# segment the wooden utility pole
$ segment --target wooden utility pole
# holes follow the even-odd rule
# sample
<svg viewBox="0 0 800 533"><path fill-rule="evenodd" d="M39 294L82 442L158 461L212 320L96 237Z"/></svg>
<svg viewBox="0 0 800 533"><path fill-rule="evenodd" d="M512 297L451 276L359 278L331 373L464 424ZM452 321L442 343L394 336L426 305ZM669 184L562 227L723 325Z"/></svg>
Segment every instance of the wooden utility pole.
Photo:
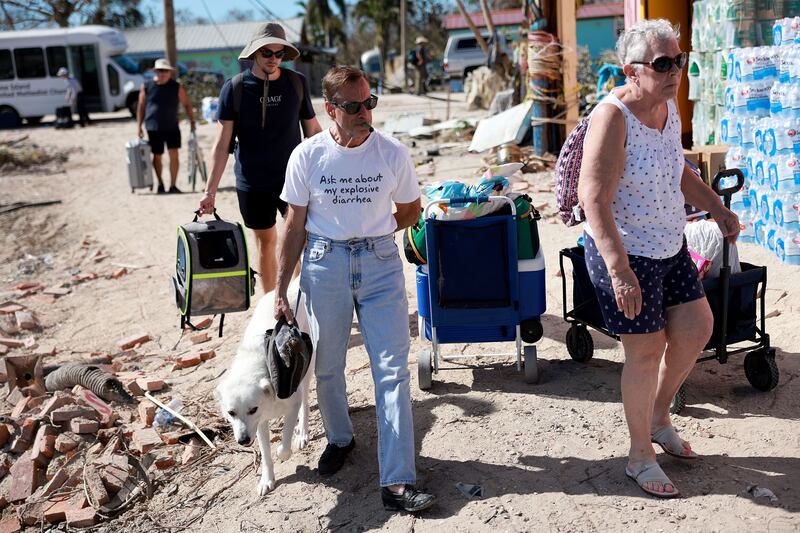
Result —
<svg viewBox="0 0 800 533"><path fill-rule="evenodd" d="M170 64L176 69L172 74L173 78L177 77L177 55L175 31L173 0L164 0L164 21L165 25L166 57Z"/></svg>
<svg viewBox="0 0 800 533"><path fill-rule="evenodd" d="M577 64L576 15L575 2L569 1L558 1L557 6L557 16L558 36L562 46L562 65L563 87L566 110L566 134L570 133L577 124L579 113L579 90L577 80Z"/></svg>
<svg viewBox="0 0 800 533"><path fill-rule="evenodd" d="M487 4L487 0L480 0L480 4L481 8L484 18L485 24L489 32L490 36L494 36L495 32L495 27L492 20L490 11Z"/></svg>
<svg viewBox="0 0 800 533"><path fill-rule="evenodd" d="M402 72L403 91L408 91L407 68L406 27L407 23L406 8L406 0L401 0L400 5L400 14L401 18L400 25L400 46L401 50Z"/></svg>
<svg viewBox="0 0 800 533"><path fill-rule="evenodd" d="M468 13L467 13L461 0L456 0L457 6L461 14L465 17L467 25L468 25L474 34L476 38L478 43L484 52L484 53L488 54L489 52L488 46L486 42L481 35L480 32L473 22Z"/></svg>

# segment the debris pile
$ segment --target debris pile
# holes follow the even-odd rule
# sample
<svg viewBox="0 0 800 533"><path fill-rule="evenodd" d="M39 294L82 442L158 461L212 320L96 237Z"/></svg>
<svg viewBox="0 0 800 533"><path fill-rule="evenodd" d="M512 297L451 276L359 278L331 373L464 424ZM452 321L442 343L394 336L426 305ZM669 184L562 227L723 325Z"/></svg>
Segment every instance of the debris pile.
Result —
<svg viewBox="0 0 800 533"><path fill-rule="evenodd" d="M47 167L50 163L63 164L69 159L65 152L58 152L41 147L27 140L27 135L19 138L4 141L0 141L0 174L4 174L18 170L22 170L29 171L37 167Z"/></svg>

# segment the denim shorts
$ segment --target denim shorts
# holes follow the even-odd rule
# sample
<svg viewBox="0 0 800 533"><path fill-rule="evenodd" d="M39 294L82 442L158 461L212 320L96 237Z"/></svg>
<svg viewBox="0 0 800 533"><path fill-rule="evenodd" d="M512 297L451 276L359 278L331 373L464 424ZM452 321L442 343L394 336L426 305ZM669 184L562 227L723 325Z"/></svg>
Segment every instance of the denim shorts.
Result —
<svg viewBox="0 0 800 533"><path fill-rule="evenodd" d="M584 234L585 259L590 278L595 289L607 329L615 335L653 333L664 329L666 325L666 310L671 307L692 301L706 296L696 267L690 256L685 240L681 250L674 256L664 259L653 259L640 256L628 255L629 264L638 279L642 294L642 309L639 315L629 320L618 308L609 273L594 241L588 234Z"/></svg>

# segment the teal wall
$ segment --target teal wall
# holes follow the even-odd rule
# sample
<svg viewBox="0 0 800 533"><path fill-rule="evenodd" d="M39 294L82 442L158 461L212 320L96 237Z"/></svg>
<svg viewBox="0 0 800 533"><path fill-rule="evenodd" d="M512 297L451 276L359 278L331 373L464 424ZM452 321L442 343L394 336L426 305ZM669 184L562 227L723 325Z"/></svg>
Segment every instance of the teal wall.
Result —
<svg viewBox="0 0 800 533"><path fill-rule="evenodd" d="M603 50L609 49L614 51L616 40L614 18L609 17L607 18L581 19L577 20L576 31L577 41L578 45L588 47L591 58L597 58Z"/></svg>

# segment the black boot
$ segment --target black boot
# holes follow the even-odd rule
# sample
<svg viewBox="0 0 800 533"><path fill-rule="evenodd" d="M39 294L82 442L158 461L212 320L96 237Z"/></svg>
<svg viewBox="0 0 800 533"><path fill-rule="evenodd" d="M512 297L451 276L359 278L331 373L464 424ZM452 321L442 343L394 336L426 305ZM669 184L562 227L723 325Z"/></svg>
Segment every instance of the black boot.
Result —
<svg viewBox="0 0 800 533"><path fill-rule="evenodd" d="M346 458L355 445L354 437L348 444L342 447L329 443L320 458L318 465L318 471L321 476L329 476L334 474L340 470L344 464Z"/></svg>
<svg viewBox="0 0 800 533"><path fill-rule="evenodd" d="M435 503L436 497L432 494L416 489L411 485L406 484L403 494L396 494L390 491L388 487L381 488L381 496L383 503L385 509L393 511L397 510L401 510L409 512L417 512L429 508Z"/></svg>

